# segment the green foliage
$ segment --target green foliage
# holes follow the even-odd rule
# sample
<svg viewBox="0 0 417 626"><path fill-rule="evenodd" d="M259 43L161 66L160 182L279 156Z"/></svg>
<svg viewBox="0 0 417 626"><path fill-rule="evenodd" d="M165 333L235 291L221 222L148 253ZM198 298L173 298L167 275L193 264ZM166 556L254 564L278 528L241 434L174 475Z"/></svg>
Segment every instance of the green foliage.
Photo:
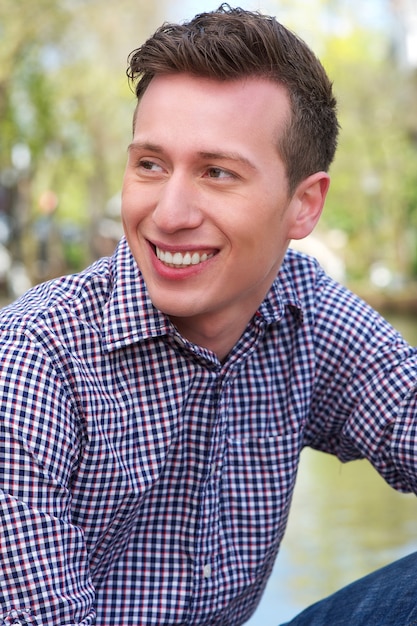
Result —
<svg viewBox="0 0 417 626"><path fill-rule="evenodd" d="M31 225L40 217L39 197L49 188L58 195L59 203L54 218L57 224L72 221L92 235L105 211L108 200L119 191L124 167L126 147L130 139L134 99L125 77L126 57L166 16L165 3L121 0L116 4L93 0L0 0L0 182L13 166L12 151L17 144L28 146L31 156L30 168L19 173L18 188L24 211L19 217L24 223L26 236L32 237ZM384 260L393 272L409 278L417 275L417 184L417 120L414 112L417 86L415 77L401 70L390 56L389 31L376 28L371 20L357 20L358 7L369 6L356 0L349 4L339 0L280 0L275 3L277 17L301 34L316 51L333 79L339 103L341 130L339 150L331 171L332 185L322 223L323 228L343 230L347 235L346 261L349 275L356 278L367 276L369 265Z"/></svg>
<svg viewBox="0 0 417 626"><path fill-rule="evenodd" d="M416 277L417 261L417 191L417 116L415 112L415 102L417 94L417 74L404 69L393 55L394 20L392 15L386 14L385 23L370 12L376 4L354 0L348 3L343 0L299 0L293 3L280 0L275 3L279 9L285 9L285 21L302 35L318 54L332 79L339 105L339 116L341 127L339 146L335 161L331 169L332 182L320 228L324 230L341 230L346 234L348 243L343 253L349 279L361 280L369 278L369 267L376 263L383 263L394 276L400 277L402 281Z"/></svg>
<svg viewBox="0 0 417 626"><path fill-rule="evenodd" d="M108 201L119 190L123 173L127 145L130 139L134 100L125 76L127 55L162 21L163 1L156 6L142 0L132 3L127 0L121 0L116 5L98 0L36 0L0 0L0 184L15 185L19 206L14 206L11 222L20 223L19 236L23 236L26 245L18 247L26 252L25 260L30 267L37 248L30 240L38 236L31 226L38 223L42 213L39 199L46 190L51 190L58 195L58 205L53 218L58 229L69 221L84 228L85 236L84 262L90 247L88 234L93 236ZM80 264L80 242L66 242L63 234L62 245L68 268ZM19 169L13 161L13 149L22 145L31 156L30 166ZM67 269L58 264L51 265L52 274Z"/></svg>
<svg viewBox="0 0 417 626"><path fill-rule="evenodd" d="M330 228L341 228L347 233L349 243L346 255L348 270L353 279L368 276L369 267L375 263L384 263L394 275L407 279L415 276L415 238L409 234L416 225L417 211L415 184L417 169L417 146L410 134L406 115L412 82L411 74L400 69L395 59L389 55L390 45L387 34L355 26L343 36L332 35L328 38L324 61L330 75L334 77L335 90L338 98L341 133L338 153L332 169L332 186L323 222Z"/></svg>

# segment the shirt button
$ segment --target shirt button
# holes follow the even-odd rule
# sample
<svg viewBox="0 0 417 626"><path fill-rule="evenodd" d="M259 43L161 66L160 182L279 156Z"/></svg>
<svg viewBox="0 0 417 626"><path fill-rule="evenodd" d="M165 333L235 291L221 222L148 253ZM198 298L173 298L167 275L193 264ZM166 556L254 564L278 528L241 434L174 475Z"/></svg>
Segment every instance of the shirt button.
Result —
<svg viewBox="0 0 417 626"><path fill-rule="evenodd" d="M203 575L206 579L210 578L212 573L212 569L210 564L206 564L203 568Z"/></svg>

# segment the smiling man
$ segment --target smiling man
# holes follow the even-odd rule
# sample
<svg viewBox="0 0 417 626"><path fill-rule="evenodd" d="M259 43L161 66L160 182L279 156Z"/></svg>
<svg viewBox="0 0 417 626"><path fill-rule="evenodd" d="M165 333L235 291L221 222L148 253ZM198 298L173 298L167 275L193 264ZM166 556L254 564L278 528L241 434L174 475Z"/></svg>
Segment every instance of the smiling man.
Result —
<svg viewBox="0 0 417 626"><path fill-rule="evenodd" d="M314 259L288 249L289 241L307 236L319 221L329 184L329 168L335 153L338 128L332 86L319 61L304 42L271 17L225 6L180 25L165 24L129 57L128 76L136 88L137 102L122 192L122 216L125 234L111 258L102 258L83 272L37 286L0 314L1 483L0 616L5 624L108 626L240 626L250 617L260 600L284 535L301 449L306 446L337 455L343 462L365 456L394 488L416 492L416 352L377 313L326 274ZM399 626L417 623L416 556L412 555L308 608L291 622L294 626Z"/></svg>
<svg viewBox="0 0 417 626"><path fill-rule="evenodd" d="M285 164L276 146L291 118L291 106L287 91L281 84L266 77L248 76L224 82L208 77L200 77L185 73L157 75L151 82L140 101L136 112L134 137L131 145L123 188L123 221L130 248L140 268L154 305L169 316L185 338L216 353L220 360L224 359L237 341L268 292L278 272L290 239L305 237L312 230L320 215L329 181L326 172L314 172L290 193Z"/></svg>

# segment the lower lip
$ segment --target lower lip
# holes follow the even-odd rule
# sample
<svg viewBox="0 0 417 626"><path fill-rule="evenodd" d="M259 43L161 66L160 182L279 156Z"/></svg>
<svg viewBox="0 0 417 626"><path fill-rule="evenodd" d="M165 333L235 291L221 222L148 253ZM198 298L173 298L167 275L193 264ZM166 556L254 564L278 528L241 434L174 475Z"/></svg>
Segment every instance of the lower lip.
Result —
<svg viewBox="0 0 417 626"><path fill-rule="evenodd" d="M151 245L151 260L154 269L159 276L171 280L183 280L197 275L201 273L215 257L216 255L200 263L193 265L179 267L169 266L160 261L156 255L154 250Z"/></svg>

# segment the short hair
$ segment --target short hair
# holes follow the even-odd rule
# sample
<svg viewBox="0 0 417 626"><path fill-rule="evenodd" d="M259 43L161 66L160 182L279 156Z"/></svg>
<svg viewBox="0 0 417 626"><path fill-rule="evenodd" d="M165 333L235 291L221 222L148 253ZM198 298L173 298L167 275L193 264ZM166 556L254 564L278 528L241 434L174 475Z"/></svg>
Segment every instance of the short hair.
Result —
<svg viewBox="0 0 417 626"><path fill-rule="evenodd" d="M301 181L317 171L328 171L336 150L339 127L336 112L336 100L332 91L332 84L319 60L305 42L271 16L238 8L232 8L224 2L217 10L199 14L189 21L182 24L165 23L140 47L131 52L128 58L127 74L139 101L154 76L181 73L227 81L250 77L262 77L286 87L291 105L291 115L277 148L285 164L290 194Z"/></svg>

